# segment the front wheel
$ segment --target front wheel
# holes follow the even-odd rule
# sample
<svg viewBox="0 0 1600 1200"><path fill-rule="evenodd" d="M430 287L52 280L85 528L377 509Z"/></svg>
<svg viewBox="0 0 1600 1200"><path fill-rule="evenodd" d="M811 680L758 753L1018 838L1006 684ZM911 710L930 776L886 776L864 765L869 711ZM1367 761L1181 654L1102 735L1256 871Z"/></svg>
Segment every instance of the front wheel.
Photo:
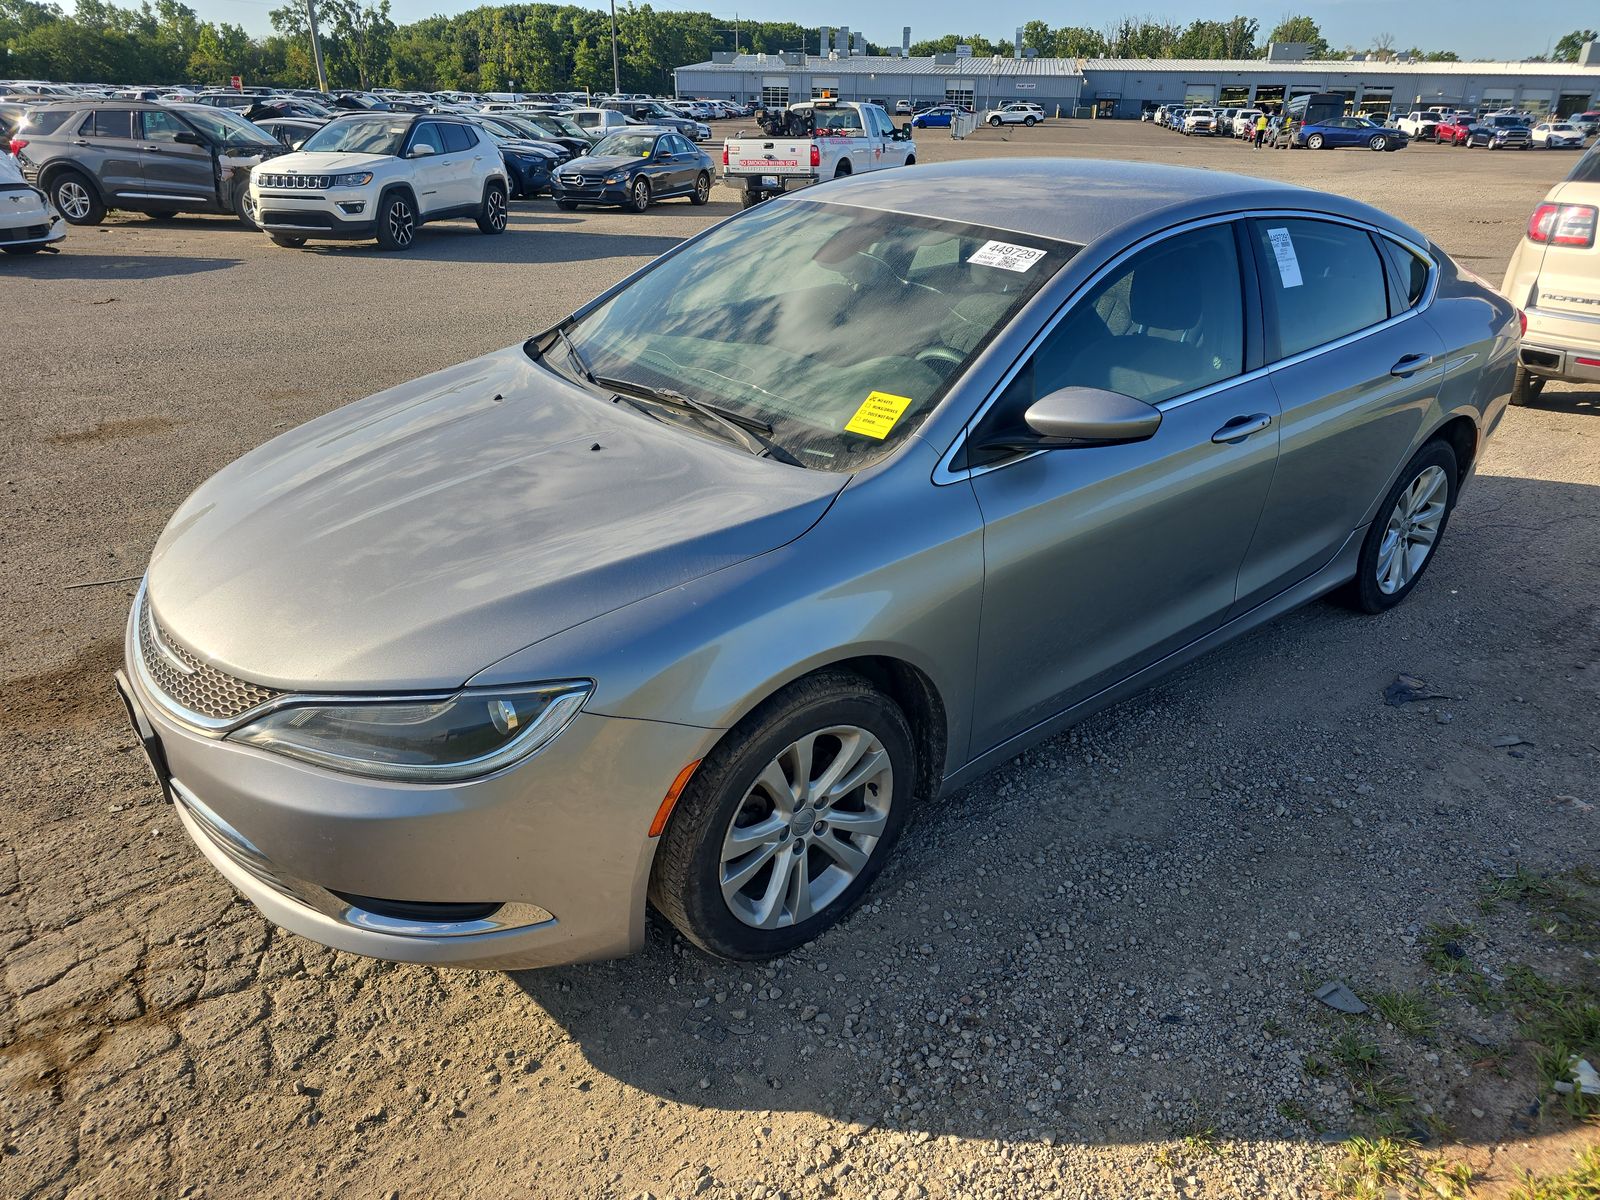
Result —
<svg viewBox="0 0 1600 1200"><path fill-rule="evenodd" d="M1369 149L1375 152L1380 152L1386 150L1388 146L1388 140L1386 136L1382 135L1375 135L1370 138L1368 143Z"/></svg>
<svg viewBox="0 0 1600 1200"><path fill-rule="evenodd" d="M275 233L269 233L270 239L275 245L286 248L300 248L306 244L306 238Z"/></svg>
<svg viewBox="0 0 1600 1200"><path fill-rule="evenodd" d="M1306 143L1307 147L1314 150L1318 150L1322 149L1325 143L1322 134L1313 134L1308 138Z"/></svg>
<svg viewBox="0 0 1600 1200"><path fill-rule="evenodd" d="M556 205L559 210L569 212L576 211L579 207L577 203L565 200L557 200Z"/></svg>
<svg viewBox="0 0 1600 1200"><path fill-rule="evenodd" d="M376 235L378 244L385 250L409 250L414 243L416 228L416 211L409 196L401 192L393 192L380 201Z"/></svg>
<svg viewBox="0 0 1600 1200"><path fill-rule="evenodd" d="M710 198L712 183L709 173L701 172L697 177L694 188L690 195L692 205L701 206L707 204Z"/></svg>
<svg viewBox="0 0 1600 1200"><path fill-rule="evenodd" d="M639 176L634 181L630 188L627 206L632 212L643 213L649 208L651 201L650 185L646 178Z"/></svg>
<svg viewBox="0 0 1600 1200"><path fill-rule="evenodd" d="M0 246L0 250L9 255L18 256L26 256L41 252L45 247L41 244L30 244L21 246Z"/></svg>
<svg viewBox="0 0 1600 1200"><path fill-rule="evenodd" d="M1003 122L998 116L994 117L991 117L988 123L992 127L999 128Z"/></svg>
<svg viewBox="0 0 1600 1200"><path fill-rule="evenodd" d="M507 227L508 215L507 196L505 186L498 182L491 182L486 188L481 208L476 220L477 227L485 234L496 234L503 233Z"/></svg>
<svg viewBox="0 0 1600 1200"><path fill-rule="evenodd" d="M901 709L855 673L829 670L796 683L762 704L705 758L679 800L654 861L649 892L653 904L685 937L709 953L733 959L759 959L787 953L835 924L861 896L884 865L912 806L917 763L909 726Z"/></svg>
<svg viewBox="0 0 1600 1200"><path fill-rule="evenodd" d="M1345 589L1342 597L1349 606L1369 614L1380 613L1404 601L1424 574L1443 535L1457 496L1458 464L1454 451L1446 441L1433 441L1424 446L1408 464L1377 510L1379 515L1370 528L1359 555L1356 577Z"/></svg>
<svg viewBox="0 0 1600 1200"><path fill-rule="evenodd" d="M237 219L244 228L253 232L259 231L260 227L257 218L256 204L248 186L234 191L234 212Z"/></svg>

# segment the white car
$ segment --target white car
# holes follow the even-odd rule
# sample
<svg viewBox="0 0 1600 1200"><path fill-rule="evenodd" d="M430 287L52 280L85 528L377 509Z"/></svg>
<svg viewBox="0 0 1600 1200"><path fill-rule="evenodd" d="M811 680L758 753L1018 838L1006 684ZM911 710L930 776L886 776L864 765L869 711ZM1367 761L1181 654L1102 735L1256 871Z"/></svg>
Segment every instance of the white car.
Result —
<svg viewBox="0 0 1600 1200"><path fill-rule="evenodd" d="M15 158L0 149L0 251L13 255L33 254L65 237L67 227L44 193L27 182Z"/></svg>
<svg viewBox="0 0 1600 1200"><path fill-rule="evenodd" d="M1196 108L1188 111L1184 117L1182 131L1186 137L1199 134L1210 136L1217 132L1217 117L1214 110L1207 108Z"/></svg>
<svg viewBox="0 0 1600 1200"><path fill-rule="evenodd" d="M1031 128L1043 119L1041 113L1031 106L1012 103L987 111L983 118L988 125L995 127L1012 124L1020 124Z"/></svg>
<svg viewBox="0 0 1600 1200"><path fill-rule="evenodd" d="M259 226L280 246L299 247L309 239L376 240L384 249L410 249L422 223L455 218L473 218L484 234L503 233L508 217L509 175L499 150L486 131L460 116L365 112L334 119L305 141L299 151L267 160L251 172L251 193Z"/></svg>
<svg viewBox="0 0 1600 1200"><path fill-rule="evenodd" d="M577 124L593 137L597 139L602 136L640 123L615 110L589 107L581 107L564 114L566 118Z"/></svg>
<svg viewBox="0 0 1600 1200"><path fill-rule="evenodd" d="M1534 125L1531 131L1531 138L1534 145L1541 145L1548 149L1569 148L1580 149L1584 146L1585 134L1576 125L1566 122L1547 122Z"/></svg>
<svg viewBox="0 0 1600 1200"><path fill-rule="evenodd" d="M1231 131L1235 138L1253 138L1257 120L1263 113L1261 109L1255 108L1246 108L1237 111L1233 119Z"/></svg>

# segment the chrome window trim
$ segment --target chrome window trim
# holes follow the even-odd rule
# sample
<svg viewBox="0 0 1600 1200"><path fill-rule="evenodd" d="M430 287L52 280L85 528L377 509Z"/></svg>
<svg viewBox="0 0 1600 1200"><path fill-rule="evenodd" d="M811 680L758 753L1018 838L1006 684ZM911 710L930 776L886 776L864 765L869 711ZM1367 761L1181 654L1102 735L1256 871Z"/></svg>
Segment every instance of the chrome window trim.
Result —
<svg viewBox="0 0 1600 1200"><path fill-rule="evenodd" d="M979 423L1048 337L1090 289L1134 255L1157 244L1196 229L1254 219L1273 218L1317 220L1349 226L1391 240L1422 258L1429 265L1429 277L1422 298L1413 306L1378 323L1232 377L1156 403L1154 407L1164 412L1210 396L1226 388L1269 376L1273 371L1346 346L1361 338L1393 326L1430 308L1439 287L1439 264L1427 248L1393 232L1353 218L1311 210L1263 209L1210 215L1163 229L1129 245L1085 279L1043 324L970 417L934 469L931 481L937 486L947 486L1032 459L1050 450L1038 450L979 467L953 468L953 462L965 446L971 429ZM1380 255L1387 300L1389 268Z"/></svg>

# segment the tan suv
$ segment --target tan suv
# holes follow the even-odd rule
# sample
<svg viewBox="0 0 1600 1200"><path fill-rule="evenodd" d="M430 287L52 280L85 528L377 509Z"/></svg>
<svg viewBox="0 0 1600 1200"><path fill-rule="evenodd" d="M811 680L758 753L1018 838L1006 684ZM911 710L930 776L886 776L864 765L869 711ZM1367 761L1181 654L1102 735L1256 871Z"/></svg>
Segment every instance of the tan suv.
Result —
<svg viewBox="0 0 1600 1200"><path fill-rule="evenodd" d="M1512 257L1501 289L1524 313L1526 323L1510 402L1523 406L1538 396L1548 379L1600 384L1600 251L1595 243L1600 218L1600 147L1599 143L1581 159L1566 179L1554 186L1530 216L1526 234Z"/></svg>

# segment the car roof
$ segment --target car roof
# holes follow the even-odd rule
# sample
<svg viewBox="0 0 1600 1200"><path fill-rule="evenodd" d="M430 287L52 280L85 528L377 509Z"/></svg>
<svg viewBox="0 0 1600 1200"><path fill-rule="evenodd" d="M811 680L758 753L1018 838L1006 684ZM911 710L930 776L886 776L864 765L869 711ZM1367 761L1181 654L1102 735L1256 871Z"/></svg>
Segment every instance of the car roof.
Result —
<svg viewBox="0 0 1600 1200"><path fill-rule="evenodd" d="M1427 237L1382 211L1345 197L1270 180L1217 171L1144 163L1082 159L992 159L918 165L916 171L881 171L857 177L841 188L824 187L799 193L801 197L998 228L1084 245L1135 224L1158 229L1192 219L1260 209L1304 210L1346 217L1384 228L1423 247Z"/></svg>

